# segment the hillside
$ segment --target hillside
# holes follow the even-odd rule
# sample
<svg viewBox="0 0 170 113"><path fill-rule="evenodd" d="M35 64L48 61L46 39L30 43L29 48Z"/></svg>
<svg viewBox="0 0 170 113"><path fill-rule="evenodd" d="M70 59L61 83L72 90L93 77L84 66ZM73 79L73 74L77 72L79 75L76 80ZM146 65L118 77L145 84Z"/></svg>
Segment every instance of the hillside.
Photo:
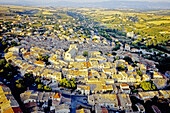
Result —
<svg viewBox="0 0 170 113"><path fill-rule="evenodd" d="M133 31L136 36L135 38L141 40L141 39L145 41L143 43L147 46L166 46L168 50L169 49L170 37L169 39L170 33L170 10L137 10L131 9L127 10L121 9L123 10L101 9L87 9L83 8L81 9L77 9L76 12L80 13L94 19L96 21L101 23L105 26L112 29L117 29L124 32L128 33ZM138 41L134 42L137 43L137 42Z"/></svg>

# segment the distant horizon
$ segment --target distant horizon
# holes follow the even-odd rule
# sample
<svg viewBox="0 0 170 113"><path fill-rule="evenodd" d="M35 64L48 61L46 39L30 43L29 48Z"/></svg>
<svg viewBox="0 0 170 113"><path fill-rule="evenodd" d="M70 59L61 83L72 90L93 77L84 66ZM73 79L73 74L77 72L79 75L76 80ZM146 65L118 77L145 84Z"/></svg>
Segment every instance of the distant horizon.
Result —
<svg viewBox="0 0 170 113"><path fill-rule="evenodd" d="M0 4L3 5L13 5L30 6L50 6L67 7L74 7L78 8L79 7L96 8L110 8L117 9L115 8L126 9L170 9L170 1L168 0L134 0L78 0L80 1L72 0L47 0L49 1L41 0L11 0L5 1L0 0Z"/></svg>
<svg viewBox="0 0 170 113"><path fill-rule="evenodd" d="M49 1L43 0L11 0L3 1L5 0L0 0L0 3L3 2L9 3L14 2L49 2L47 3L54 2L71 2L84 3L88 3L86 2L90 3L99 2L114 1L126 1L141 2L170 2L169 0L77 0L79 1L75 0L47 0Z"/></svg>

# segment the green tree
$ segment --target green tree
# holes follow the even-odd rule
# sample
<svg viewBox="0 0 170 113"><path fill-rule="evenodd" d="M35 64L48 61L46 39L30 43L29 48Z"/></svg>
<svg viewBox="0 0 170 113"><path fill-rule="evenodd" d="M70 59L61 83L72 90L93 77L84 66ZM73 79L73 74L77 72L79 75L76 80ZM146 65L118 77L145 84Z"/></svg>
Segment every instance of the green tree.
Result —
<svg viewBox="0 0 170 113"><path fill-rule="evenodd" d="M103 52L102 51L98 51L102 54L100 55L103 55Z"/></svg>
<svg viewBox="0 0 170 113"><path fill-rule="evenodd" d="M125 70L125 66L122 65L124 64L119 64L117 68L119 72L120 71L124 71Z"/></svg>
<svg viewBox="0 0 170 113"><path fill-rule="evenodd" d="M41 83L41 82L40 78L36 78L35 81L37 83Z"/></svg>
<svg viewBox="0 0 170 113"><path fill-rule="evenodd" d="M136 63L133 63L132 66L135 67L137 66Z"/></svg>
<svg viewBox="0 0 170 113"><path fill-rule="evenodd" d="M1 41L1 42L4 48L5 46L6 48L7 44L5 41Z"/></svg>
<svg viewBox="0 0 170 113"><path fill-rule="evenodd" d="M48 61L49 56L48 55L44 56L40 54L38 58L36 59L42 61L46 63L46 65L49 65L50 63Z"/></svg>
<svg viewBox="0 0 170 113"><path fill-rule="evenodd" d="M73 78L70 80L70 84L72 88L75 88L76 87L76 83L75 78Z"/></svg>
<svg viewBox="0 0 170 113"><path fill-rule="evenodd" d="M33 78L33 74L29 73L27 73L23 76L26 78Z"/></svg>
<svg viewBox="0 0 170 113"><path fill-rule="evenodd" d="M116 52L112 52L112 55L116 56L114 55L118 54Z"/></svg>
<svg viewBox="0 0 170 113"><path fill-rule="evenodd" d="M71 88L75 88L76 86L76 82L74 78L70 79L69 81L65 78L61 80L60 85L64 87Z"/></svg>
<svg viewBox="0 0 170 113"><path fill-rule="evenodd" d="M7 48L5 48L4 52L7 53L9 48L8 46Z"/></svg>
<svg viewBox="0 0 170 113"><path fill-rule="evenodd" d="M22 89L20 88L25 88L26 87L23 79L19 79L15 81L16 87Z"/></svg>
<svg viewBox="0 0 170 113"><path fill-rule="evenodd" d="M75 85L74 81L70 81L71 87L74 88L76 87L76 83Z"/></svg>
<svg viewBox="0 0 170 113"><path fill-rule="evenodd" d="M97 38L92 39L95 40L97 40Z"/></svg>
<svg viewBox="0 0 170 113"><path fill-rule="evenodd" d="M18 46L22 45L20 44L22 43L18 43Z"/></svg>
<svg viewBox="0 0 170 113"><path fill-rule="evenodd" d="M70 82L67 81L65 87L70 88L71 88L71 86Z"/></svg>
<svg viewBox="0 0 170 113"><path fill-rule="evenodd" d="M44 86L42 84L38 84L37 89L39 90L43 90Z"/></svg>
<svg viewBox="0 0 170 113"><path fill-rule="evenodd" d="M134 62L132 60L129 56L126 56L125 55L124 60L130 64Z"/></svg>
<svg viewBox="0 0 170 113"><path fill-rule="evenodd" d="M45 85L44 88L45 91L51 91L51 87Z"/></svg>
<svg viewBox="0 0 170 113"><path fill-rule="evenodd" d="M121 45L117 43L116 44L116 45L113 49L113 51L115 51L119 50Z"/></svg>
<svg viewBox="0 0 170 113"><path fill-rule="evenodd" d="M137 72L138 75L142 76L142 73L139 69Z"/></svg>
<svg viewBox="0 0 170 113"><path fill-rule="evenodd" d="M0 77L2 72L3 73L4 73L4 69L0 69Z"/></svg>
<svg viewBox="0 0 170 113"><path fill-rule="evenodd" d="M60 84L61 86L65 86L66 84L67 79L65 78L61 80Z"/></svg>
<svg viewBox="0 0 170 113"><path fill-rule="evenodd" d="M105 53L106 57L108 54L109 53Z"/></svg>
<svg viewBox="0 0 170 113"><path fill-rule="evenodd" d="M25 82L28 86L33 84L34 82L35 84L35 78L34 80L33 74L29 73L26 73L24 76L24 80Z"/></svg>
<svg viewBox="0 0 170 113"><path fill-rule="evenodd" d="M8 70L12 70L13 68L13 67L10 63L6 63L5 68Z"/></svg>
<svg viewBox="0 0 170 113"><path fill-rule="evenodd" d="M17 46L17 43L14 41L12 41L11 44L13 46Z"/></svg>
<svg viewBox="0 0 170 113"><path fill-rule="evenodd" d="M80 30L79 32L78 30L77 34L81 34Z"/></svg>
<svg viewBox="0 0 170 113"><path fill-rule="evenodd" d="M140 85L141 88L146 91L151 90L155 90L156 88L154 84L150 81L151 82L143 81Z"/></svg>
<svg viewBox="0 0 170 113"><path fill-rule="evenodd" d="M117 60L120 58L118 57L113 58L116 60Z"/></svg>
<svg viewBox="0 0 170 113"><path fill-rule="evenodd" d="M161 58L159 61L159 64L157 66L160 71L165 72L169 70L170 64L170 57L163 57L165 58Z"/></svg>
<svg viewBox="0 0 170 113"><path fill-rule="evenodd" d="M3 58L0 62L0 68L4 67L6 64L6 60L4 59Z"/></svg>
<svg viewBox="0 0 170 113"><path fill-rule="evenodd" d="M88 55L88 51L84 51L83 54L84 57L87 57Z"/></svg>

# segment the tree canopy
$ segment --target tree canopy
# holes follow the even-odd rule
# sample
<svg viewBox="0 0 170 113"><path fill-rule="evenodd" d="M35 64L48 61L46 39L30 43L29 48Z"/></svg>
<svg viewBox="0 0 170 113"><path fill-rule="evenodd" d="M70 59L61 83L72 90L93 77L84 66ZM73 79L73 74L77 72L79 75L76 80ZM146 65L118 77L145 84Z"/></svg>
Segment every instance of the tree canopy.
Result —
<svg viewBox="0 0 170 113"><path fill-rule="evenodd" d="M76 82L74 78L73 78L69 80L68 80L65 78L61 80L60 85L67 88L74 88L72 89L76 88Z"/></svg>
<svg viewBox="0 0 170 113"><path fill-rule="evenodd" d="M84 51L83 54L84 57L87 57L88 55L88 51Z"/></svg>
<svg viewBox="0 0 170 113"><path fill-rule="evenodd" d="M125 70L125 66L123 64L119 64L117 68L119 72L120 71L124 71Z"/></svg>
<svg viewBox="0 0 170 113"><path fill-rule="evenodd" d="M25 83L23 79L19 79L15 81L16 87L20 89L27 87L25 85Z"/></svg>
<svg viewBox="0 0 170 113"><path fill-rule="evenodd" d="M43 61L47 64L45 65L49 65L51 63L49 62L48 61L49 56L48 55L42 56L44 55L38 55L40 56L36 59L42 61Z"/></svg>
<svg viewBox="0 0 170 113"><path fill-rule="evenodd" d="M125 55L124 60L130 64L134 62L132 60L129 56L126 56Z"/></svg>
<svg viewBox="0 0 170 113"><path fill-rule="evenodd" d="M142 73L139 69L137 72L138 75L142 76Z"/></svg>
<svg viewBox="0 0 170 113"><path fill-rule="evenodd" d="M146 82L148 81L143 81L142 83L141 81L140 87L144 90L146 91L151 90L155 90L156 88L156 86L151 82L153 81Z"/></svg>

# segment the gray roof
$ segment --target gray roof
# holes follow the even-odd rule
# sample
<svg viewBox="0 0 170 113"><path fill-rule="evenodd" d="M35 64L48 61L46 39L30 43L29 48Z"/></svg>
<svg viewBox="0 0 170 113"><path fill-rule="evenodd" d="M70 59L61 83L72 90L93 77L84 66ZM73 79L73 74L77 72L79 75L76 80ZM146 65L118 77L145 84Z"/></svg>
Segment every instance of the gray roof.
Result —
<svg viewBox="0 0 170 113"><path fill-rule="evenodd" d="M9 104L13 107L19 107L19 105L17 101L15 99L12 94L5 94L6 98L12 103Z"/></svg>
<svg viewBox="0 0 170 113"><path fill-rule="evenodd" d="M72 54L71 55L71 57L75 57L76 55L76 51L78 51L74 48L72 48L68 53Z"/></svg>
<svg viewBox="0 0 170 113"><path fill-rule="evenodd" d="M92 91L97 87L96 84L88 84L90 87L91 92Z"/></svg>
<svg viewBox="0 0 170 113"><path fill-rule="evenodd" d="M37 100L38 96L36 95L32 95L28 98L30 99Z"/></svg>
<svg viewBox="0 0 170 113"><path fill-rule="evenodd" d="M62 104L60 105L55 108L56 111L65 109L69 110L69 106L66 104Z"/></svg>
<svg viewBox="0 0 170 113"><path fill-rule="evenodd" d="M37 100L41 101L43 98L44 93L43 92L39 92Z"/></svg>
<svg viewBox="0 0 170 113"><path fill-rule="evenodd" d="M2 87L3 91L6 92L11 92L10 88L8 87Z"/></svg>

